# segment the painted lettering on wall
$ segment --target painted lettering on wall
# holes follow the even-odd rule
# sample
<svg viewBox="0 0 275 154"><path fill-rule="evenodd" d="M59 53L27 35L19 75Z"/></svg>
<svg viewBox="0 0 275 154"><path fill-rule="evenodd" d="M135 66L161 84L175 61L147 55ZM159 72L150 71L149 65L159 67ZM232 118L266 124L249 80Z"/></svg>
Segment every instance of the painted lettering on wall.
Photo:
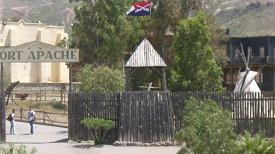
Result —
<svg viewBox="0 0 275 154"><path fill-rule="evenodd" d="M17 51L9 50L1 50L0 48L0 62L78 62L79 60L79 52L77 49L59 50L34 50Z"/></svg>

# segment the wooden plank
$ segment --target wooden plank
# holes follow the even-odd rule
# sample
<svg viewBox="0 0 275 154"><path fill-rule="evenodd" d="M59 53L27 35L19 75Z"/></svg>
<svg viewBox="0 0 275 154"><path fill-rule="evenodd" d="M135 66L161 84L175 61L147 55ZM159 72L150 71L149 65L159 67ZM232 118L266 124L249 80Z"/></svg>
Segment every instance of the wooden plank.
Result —
<svg viewBox="0 0 275 154"><path fill-rule="evenodd" d="M118 124L118 129L119 127L118 134L118 139L120 142L123 141L123 128L124 130L123 126L123 123L125 118L124 117L124 104L123 106L124 101L123 103L125 93L122 93L122 99L119 105L119 109L117 114L119 115L118 118L119 119Z"/></svg>
<svg viewBox="0 0 275 154"><path fill-rule="evenodd" d="M128 107L130 112L128 114L129 123L128 124L128 140L126 141L130 142L133 142L134 141L133 136L133 115L132 114L134 109L133 106L133 101L128 101L130 102L126 103L130 105Z"/></svg>

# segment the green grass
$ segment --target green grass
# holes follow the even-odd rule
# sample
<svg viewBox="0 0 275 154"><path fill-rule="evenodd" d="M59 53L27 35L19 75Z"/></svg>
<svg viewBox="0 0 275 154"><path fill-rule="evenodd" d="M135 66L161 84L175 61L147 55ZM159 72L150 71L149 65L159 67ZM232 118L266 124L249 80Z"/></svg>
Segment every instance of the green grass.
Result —
<svg viewBox="0 0 275 154"><path fill-rule="evenodd" d="M59 102L51 102L29 101L18 101L15 103L9 103L9 105L8 106L12 108L13 107L18 108L22 108L29 109L27 108L31 107L35 110L39 110L49 112L60 113L64 113L64 109L66 113L67 111L67 105L63 103L62 104Z"/></svg>
<svg viewBox="0 0 275 154"><path fill-rule="evenodd" d="M52 103L51 106L55 109L65 111L63 110L67 110L67 105L57 102L56 103Z"/></svg>

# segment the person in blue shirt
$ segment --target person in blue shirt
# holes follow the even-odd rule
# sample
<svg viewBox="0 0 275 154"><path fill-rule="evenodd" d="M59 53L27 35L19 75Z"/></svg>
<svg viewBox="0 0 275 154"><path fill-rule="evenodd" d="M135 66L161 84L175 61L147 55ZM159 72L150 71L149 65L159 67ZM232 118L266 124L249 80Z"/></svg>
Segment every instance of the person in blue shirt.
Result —
<svg viewBox="0 0 275 154"><path fill-rule="evenodd" d="M10 116L10 133L11 135L15 135L15 109L12 109L12 113L8 116Z"/></svg>
<svg viewBox="0 0 275 154"><path fill-rule="evenodd" d="M28 114L28 120L30 124L30 133L33 134L34 134L34 125L35 117L35 113L30 106Z"/></svg>

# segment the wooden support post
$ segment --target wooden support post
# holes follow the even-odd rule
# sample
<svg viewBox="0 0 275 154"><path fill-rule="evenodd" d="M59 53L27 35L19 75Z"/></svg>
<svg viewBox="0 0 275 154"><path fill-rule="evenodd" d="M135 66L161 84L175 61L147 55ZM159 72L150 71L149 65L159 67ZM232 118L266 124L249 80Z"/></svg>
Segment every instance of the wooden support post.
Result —
<svg viewBox="0 0 275 154"><path fill-rule="evenodd" d="M161 75L162 85L162 89L163 91L167 91L167 87L166 78L165 67L162 67L161 70L162 71Z"/></svg>
<svg viewBox="0 0 275 154"><path fill-rule="evenodd" d="M0 112L0 119L1 117L0 127L1 131L0 129L0 143L5 143L6 141L6 125L5 121L6 123L5 112L5 103L4 88L4 83L3 79L4 75L3 68L3 63L1 63L1 97Z"/></svg>
<svg viewBox="0 0 275 154"><path fill-rule="evenodd" d="M62 87L60 91L61 95L60 94L61 98L60 102L62 103L63 101L63 92ZM65 105L65 102L64 103Z"/></svg>
<svg viewBox="0 0 275 154"><path fill-rule="evenodd" d="M47 91L45 89L45 94L44 99L45 97L45 102L47 102Z"/></svg>
<svg viewBox="0 0 275 154"><path fill-rule="evenodd" d="M69 88L68 103L68 112L69 110L68 115L68 139L71 140L75 139L73 133L74 133L73 130L73 126L74 122L72 120L72 100L71 102L72 94L72 72L71 63L68 64L69 70ZM76 116L75 114L74 116Z"/></svg>
<svg viewBox="0 0 275 154"><path fill-rule="evenodd" d="M44 125L46 122L45 118L45 114L46 114L44 110L43 112L43 121Z"/></svg>
<svg viewBox="0 0 275 154"><path fill-rule="evenodd" d="M22 122L23 112L23 108L21 106L20 111L20 119Z"/></svg>
<svg viewBox="0 0 275 154"><path fill-rule="evenodd" d="M266 56L273 57L274 55L273 51L274 52L273 50L272 52L271 45L270 36L268 36L267 39L267 49L268 51ZM268 62L268 61L267 60L267 62Z"/></svg>
<svg viewBox="0 0 275 154"><path fill-rule="evenodd" d="M69 63L69 93L73 92L72 91L72 63Z"/></svg>

